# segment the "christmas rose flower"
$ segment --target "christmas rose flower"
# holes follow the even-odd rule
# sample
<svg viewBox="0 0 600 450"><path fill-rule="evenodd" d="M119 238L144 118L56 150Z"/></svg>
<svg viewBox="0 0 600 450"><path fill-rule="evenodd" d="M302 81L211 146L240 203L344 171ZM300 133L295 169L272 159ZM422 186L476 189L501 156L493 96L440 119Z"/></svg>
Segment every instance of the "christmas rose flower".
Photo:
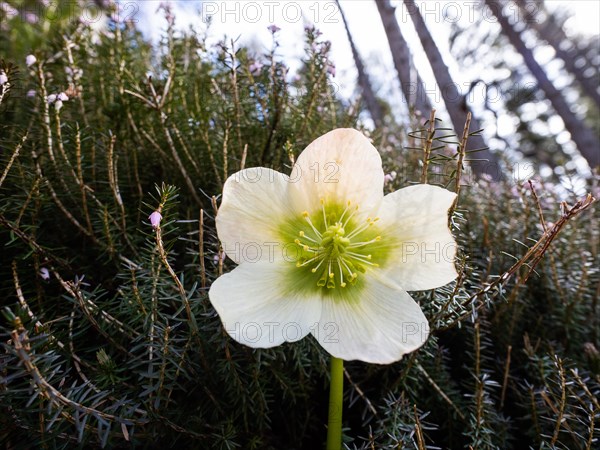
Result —
<svg viewBox="0 0 600 450"><path fill-rule="evenodd" d="M327 351L336 358L386 364L399 360L405 354L418 348L426 341L429 331L426 317L407 291L431 289L445 285L457 277L454 262L456 244L448 227L448 211L457 196L453 192L430 185L414 185L383 196L384 175L380 155L364 135L354 129L336 129L315 140L299 156L290 176L263 167L246 169L231 176L224 185L221 205L216 218L217 232L225 253L239 266L215 280L210 289L209 296L227 331L238 342L257 348L268 348L312 334Z"/></svg>

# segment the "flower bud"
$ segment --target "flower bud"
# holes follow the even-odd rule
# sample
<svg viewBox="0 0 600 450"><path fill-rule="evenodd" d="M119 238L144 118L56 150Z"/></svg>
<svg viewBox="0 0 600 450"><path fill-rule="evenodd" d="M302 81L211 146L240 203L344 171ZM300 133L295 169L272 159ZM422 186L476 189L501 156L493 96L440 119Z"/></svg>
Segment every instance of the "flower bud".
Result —
<svg viewBox="0 0 600 450"><path fill-rule="evenodd" d="M1 86L8 82L8 78L7 76L4 72L0 72L0 86Z"/></svg>
<svg viewBox="0 0 600 450"><path fill-rule="evenodd" d="M160 212L158 211L154 211L149 217L150 222L153 228L155 228L159 227L162 216Z"/></svg>
<svg viewBox="0 0 600 450"><path fill-rule="evenodd" d="M32 54L31 54L27 56L25 62L26 60L26 65L29 67L36 63L37 62L37 58Z"/></svg>
<svg viewBox="0 0 600 450"><path fill-rule="evenodd" d="M329 63L327 66L327 72L333 77L337 76L336 75L336 67L333 63Z"/></svg>
<svg viewBox="0 0 600 450"><path fill-rule="evenodd" d="M44 280L49 280L50 278L50 274L48 268L44 267L41 267L39 271L39 273L40 277Z"/></svg>
<svg viewBox="0 0 600 450"><path fill-rule="evenodd" d="M255 76L259 75L264 65L260 62L259 61L255 61L249 66L249 70L252 75Z"/></svg>

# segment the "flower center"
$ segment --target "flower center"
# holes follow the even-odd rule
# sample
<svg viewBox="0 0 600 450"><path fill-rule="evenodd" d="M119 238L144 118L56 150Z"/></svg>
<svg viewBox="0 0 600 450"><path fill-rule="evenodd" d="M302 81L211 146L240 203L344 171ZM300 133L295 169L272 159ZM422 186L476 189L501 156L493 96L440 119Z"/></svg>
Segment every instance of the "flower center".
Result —
<svg viewBox="0 0 600 450"><path fill-rule="evenodd" d="M321 210L311 216L307 211L302 214L304 220L298 223L301 229L297 233L294 242L297 246L297 251L296 267L310 271L313 279L317 286L322 288L333 289L337 287L345 288L349 285L355 285L359 277L359 273L365 273L367 269L379 267L378 263L373 261L373 256L369 250L378 250L381 237L377 232L376 222L380 219L368 218L364 221L355 221L354 217L359 208L348 202L343 209L336 205L327 205L322 198L321 203Z"/></svg>

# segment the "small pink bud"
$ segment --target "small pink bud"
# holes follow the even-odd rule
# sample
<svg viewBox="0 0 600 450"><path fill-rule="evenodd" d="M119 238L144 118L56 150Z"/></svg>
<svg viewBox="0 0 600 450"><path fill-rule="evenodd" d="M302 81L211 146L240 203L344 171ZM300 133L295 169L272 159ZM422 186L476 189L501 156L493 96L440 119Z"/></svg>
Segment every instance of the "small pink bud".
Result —
<svg viewBox="0 0 600 450"><path fill-rule="evenodd" d="M396 173L394 172L390 172L392 173L385 174L384 177L384 183L388 183L392 182L395 178L396 177Z"/></svg>
<svg viewBox="0 0 600 450"><path fill-rule="evenodd" d="M149 217L150 222L153 228L157 228L160 224L162 217L161 213L157 211L154 211Z"/></svg>
<svg viewBox="0 0 600 450"><path fill-rule="evenodd" d="M251 74L255 76L260 74L262 69L264 65L260 62L259 61L255 61L249 66L249 70L251 73Z"/></svg>
<svg viewBox="0 0 600 450"><path fill-rule="evenodd" d="M25 19L28 23L32 24L36 24L37 23L39 19L37 15L35 13L31 12L27 12L26 14L25 12Z"/></svg>
<svg viewBox="0 0 600 450"><path fill-rule="evenodd" d="M29 67L36 63L37 62L37 58L32 54L31 54L27 56L25 62L26 60L26 65Z"/></svg>
<svg viewBox="0 0 600 450"><path fill-rule="evenodd" d="M337 76L336 75L336 68L334 64L333 63L329 63L327 66L327 72L333 77Z"/></svg>
<svg viewBox="0 0 600 450"><path fill-rule="evenodd" d="M272 34L274 34L279 31L281 30L281 28L273 24L269 26L268 29Z"/></svg>
<svg viewBox="0 0 600 450"><path fill-rule="evenodd" d="M28 98L32 98L36 96L36 91L32 89L33 90L29 90L26 95Z"/></svg>
<svg viewBox="0 0 600 450"><path fill-rule="evenodd" d="M48 280L50 279L50 275L49 270L45 267L41 267L39 271L39 273L40 277L44 280Z"/></svg>

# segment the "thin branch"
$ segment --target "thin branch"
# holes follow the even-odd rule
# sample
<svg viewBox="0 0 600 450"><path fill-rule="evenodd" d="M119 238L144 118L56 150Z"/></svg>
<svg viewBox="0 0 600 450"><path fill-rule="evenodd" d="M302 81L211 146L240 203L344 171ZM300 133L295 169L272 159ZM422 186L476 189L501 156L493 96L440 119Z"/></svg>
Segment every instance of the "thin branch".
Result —
<svg viewBox="0 0 600 450"><path fill-rule="evenodd" d="M0 187L1 187L3 183L9 172L12 165L18 156L21 149L23 145L26 141L29 135L25 134L22 138L18 145L16 147L1 177L0 178Z"/></svg>
<svg viewBox="0 0 600 450"><path fill-rule="evenodd" d="M427 132L427 138L424 145L423 150L424 153L423 158L423 165L421 177L421 184L427 184L429 162L433 141L435 134L435 118L436 110L432 108L430 115L428 127Z"/></svg>

